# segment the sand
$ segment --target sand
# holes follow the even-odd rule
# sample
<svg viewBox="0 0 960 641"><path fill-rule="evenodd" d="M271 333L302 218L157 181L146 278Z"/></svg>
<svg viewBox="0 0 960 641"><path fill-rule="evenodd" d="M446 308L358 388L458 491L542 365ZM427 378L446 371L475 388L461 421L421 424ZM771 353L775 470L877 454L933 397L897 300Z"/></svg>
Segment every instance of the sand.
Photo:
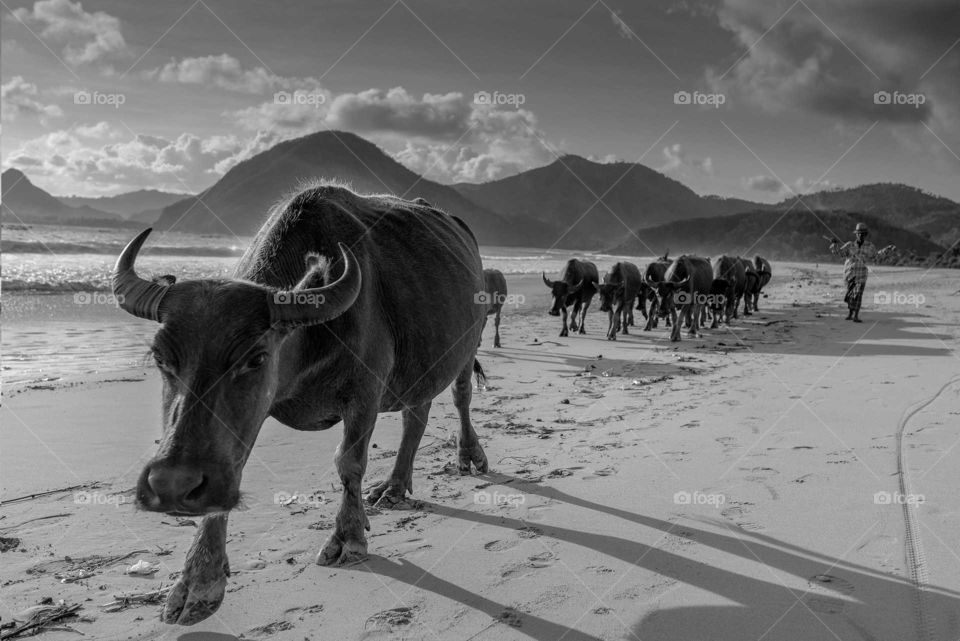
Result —
<svg viewBox="0 0 960 641"><path fill-rule="evenodd" d="M340 496L332 459L340 429L302 434L267 421L242 479L247 509L232 513L227 547L233 572L224 604L215 616L190 629L163 625L155 602L107 613L101 607L117 595L148 592L173 582L195 530L190 520L134 511L131 489L158 436L159 379L152 371L140 369L17 391L5 399L2 463L4 499L91 482L79 505L72 490L7 504L0 509L1 535L21 542L2 554L2 622L47 597L81 605L80 616L62 623L94 639L639 639L949 639L960 635L960 558L955 550L960 514L956 492L960 405L957 353L960 312L957 272L877 268L867 288L863 325L844 321L839 265L780 265L759 313L675 345L662 329L605 341L606 316L595 311L588 318L588 335L558 339L559 320L546 315L546 291L536 277L509 278L511 293L525 294L525 304L503 311L503 349L493 350L490 323L479 355L491 379L474 397L474 421L494 471L478 478L453 475L457 421L450 393L436 400L414 473L416 510L372 512L368 562L345 568L318 567L313 561L332 524ZM399 414L385 414L374 436L365 486L385 477L400 439ZM882 304L872 302L877 291L924 295L924 304ZM151 577L126 576L124 570L140 558L161 565ZM63 583L55 574L74 578L84 559L93 576ZM44 638L76 639L75 631L48 631ZM282 506L275 496L307 496ZM916 497L906 506L897 500L903 490Z"/></svg>

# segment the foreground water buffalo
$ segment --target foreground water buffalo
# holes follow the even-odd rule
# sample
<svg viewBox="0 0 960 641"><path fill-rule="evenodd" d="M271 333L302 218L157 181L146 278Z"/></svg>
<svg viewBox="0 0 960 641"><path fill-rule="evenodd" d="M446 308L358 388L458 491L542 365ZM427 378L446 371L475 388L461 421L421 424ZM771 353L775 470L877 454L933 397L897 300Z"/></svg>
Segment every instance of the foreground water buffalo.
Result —
<svg viewBox="0 0 960 641"><path fill-rule="evenodd" d="M744 294L746 283L746 276L744 268L738 257L722 255L713 262L713 278L725 281L726 287L724 291L725 301L716 301L716 307L723 309L723 321L729 324L731 317L738 318L738 306ZM718 322L715 315L714 326Z"/></svg>
<svg viewBox="0 0 960 641"><path fill-rule="evenodd" d="M600 310L608 312L609 320L607 335L607 340L616 340L617 332L621 330L624 335L628 335L628 325L633 324L633 317L632 313L634 304L643 284L643 280L638 267L632 263L624 261L615 264L599 286Z"/></svg>
<svg viewBox="0 0 960 641"><path fill-rule="evenodd" d="M586 314L593 297L596 293L599 280L598 270L593 262L570 259L565 266L559 280L551 281L542 273L543 281L551 291L552 297L552 306L548 313L553 316L562 315L563 326L559 336L568 336L567 307L573 306L568 329L586 334L584 325Z"/></svg>
<svg viewBox="0 0 960 641"><path fill-rule="evenodd" d="M484 269L483 273L484 279L484 291L480 301L487 305L487 312L484 318L481 334L486 324L488 316L494 315L495 328L494 347L500 349L501 343L499 330L500 326L502 308L507 295L507 287L505 277L498 269Z"/></svg>
<svg viewBox="0 0 960 641"><path fill-rule="evenodd" d="M674 260L664 273L664 280L660 281L648 279L648 283L653 289L657 298L657 304L667 311L672 318L671 341L679 341L681 332L680 319L688 319L690 328L689 335L694 337L699 335L699 326L702 306L708 299L713 281L713 273L709 260L700 257L684 255Z"/></svg>
<svg viewBox="0 0 960 641"><path fill-rule="evenodd" d="M229 571L225 545L228 512L239 504L242 471L264 420L269 416L294 429L314 432L344 422L343 436L334 460L344 490L333 531L316 558L323 565L355 562L368 554L364 531L370 528L361 493L369 443L379 412L402 411L403 434L391 476L373 488L367 499L387 507L402 502L412 489L413 463L433 399L451 383L460 424L458 451L460 473L486 472L488 464L470 420L471 374L483 375L475 357L486 309L472 300L485 284L476 239L461 220L428 206L388 196L360 196L340 186L322 185L303 190L276 207L242 258L232 279L146 281L138 276L133 265L150 229L140 234L121 252L113 277L113 289L126 312L162 323L151 348L162 377L162 435L157 453L144 468L137 483L136 500L141 509L172 514L203 516L179 579L168 596L161 620L186 625L208 618L221 604Z"/></svg>
<svg viewBox="0 0 960 641"><path fill-rule="evenodd" d="M666 318L667 326L671 326L669 317L664 309L657 304L657 298L654 288L650 286L649 282L659 282L664 280L664 275L671 262L664 257L656 260L648 264L644 271L642 284L637 307L646 320L644 331L649 331L657 326L659 317ZM648 300L650 304L649 315L645 307Z"/></svg>
<svg viewBox="0 0 960 641"><path fill-rule="evenodd" d="M744 315L747 316L751 315L751 309L755 309L755 299L759 296L760 282L759 276L753 264L750 260L740 257L738 259L744 268L745 274L745 281L743 301L744 303Z"/></svg>
<svg viewBox="0 0 960 641"><path fill-rule="evenodd" d="M759 283L756 294L754 295L752 307L754 311L758 311L758 300L764 288L770 281L772 277L772 269L770 263L758 254L755 258L755 266L759 279Z"/></svg>

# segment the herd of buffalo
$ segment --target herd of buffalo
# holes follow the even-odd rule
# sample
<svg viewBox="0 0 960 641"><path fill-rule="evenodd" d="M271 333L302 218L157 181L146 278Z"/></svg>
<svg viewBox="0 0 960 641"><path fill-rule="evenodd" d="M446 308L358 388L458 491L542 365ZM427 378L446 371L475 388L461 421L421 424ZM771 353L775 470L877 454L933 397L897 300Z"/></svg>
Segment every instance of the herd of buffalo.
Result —
<svg viewBox="0 0 960 641"><path fill-rule="evenodd" d="M634 324L633 310L638 309L646 320L644 332L656 328L661 317L671 328L671 341L680 341L681 322L689 329L689 336L698 336L700 327L710 318L715 329L721 321L729 324L731 318L737 318L742 303L744 316L758 310L759 297L773 275L770 262L758 255L754 261L735 256L723 255L713 260L691 255L683 255L671 261L666 254L647 265L643 272L633 263L626 261L617 262L601 281L596 265L590 261L571 259L567 262L558 280L549 280L544 272L542 278L552 295L552 305L548 313L553 316L562 316L561 336L568 336L570 329L584 335L586 315L595 293L600 295L600 311L608 312L609 322L607 332L607 340L617 340L617 333L628 334L628 327ZM491 303L487 314L495 316L496 332L494 346L500 347L499 327L503 301L506 297L506 283L502 272L487 268L484 272L486 292ZM572 307L568 322L568 307Z"/></svg>

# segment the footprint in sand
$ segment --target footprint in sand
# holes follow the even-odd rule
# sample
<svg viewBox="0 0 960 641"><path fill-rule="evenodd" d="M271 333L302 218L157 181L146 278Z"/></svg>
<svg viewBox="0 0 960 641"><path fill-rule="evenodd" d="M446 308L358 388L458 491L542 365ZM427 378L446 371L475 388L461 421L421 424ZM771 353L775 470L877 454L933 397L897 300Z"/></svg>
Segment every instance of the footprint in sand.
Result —
<svg viewBox="0 0 960 641"><path fill-rule="evenodd" d="M839 592L843 594L852 594L855 590L854 584L840 577L827 574L818 574L807 580L812 589L819 588L825 588L833 592Z"/></svg>
<svg viewBox="0 0 960 641"><path fill-rule="evenodd" d="M545 551L529 557L523 561L511 563L504 566L500 572L502 579L506 579L529 573L529 571L548 567L552 566L557 558L554 554L548 551Z"/></svg>
<svg viewBox="0 0 960 641"><path fill-rule="evenodd" d="M719 437L715 439L721 446L723 453L726 454L732 450L738 448L738 444L736 439L733 437L725 436L723 437Z"/></svg>
<svg viewBox="0 0 960 641"><path fill-rule="evenodd" d="M487 543L483 546L485 550L489 551L498 552L508 550L516 547L520 542L516 540L512 541L494 540Z"/></svg>
<svg viewBox="0 0 960 641"><path fill-rule="evenodd" d="M746 530L755 531L764 529L764 527L758 523L742 518L752 511L754 504L750 502L730 501L727 505L721 512L721 516L732 521L740 528Z"/></svg>

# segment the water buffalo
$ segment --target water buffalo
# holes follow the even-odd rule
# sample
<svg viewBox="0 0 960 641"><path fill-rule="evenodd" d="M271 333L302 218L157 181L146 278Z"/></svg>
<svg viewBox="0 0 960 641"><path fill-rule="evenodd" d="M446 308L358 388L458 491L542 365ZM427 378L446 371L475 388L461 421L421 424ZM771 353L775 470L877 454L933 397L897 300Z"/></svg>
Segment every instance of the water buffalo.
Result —
<svg viewBox="0 0 960 641"><path fill-rule="evenodd" d="M643 282L639 269L632 262L617 262L605 277L603 283L599 285L600 309L609 313L609 322L607 340L616 340L617 332L622 330L623 335L628 335L628 325L633 324L632 312L635 301L640 292Z"/></svg>
<svg viewBox="0 0 960 641"><path fill-rule="evenodd" d="M481 334L486 323L488 316L494 315L495 328L494 347L500 349L501 343L499 330L501 319L501 315L502 307L507 295L507 287L505 277L499 270L493 269L484 269L483 273L485 285L483 295L480 299L488 305L486 315L484 318Z"/></svg>
<svg viewBox="0 0 960 641"><path fill-rule="evenodd" d="M553 316L558 316L562 314L563 324L560 336L568 336L567 307L573 306L569 324L569 329L585 335L585 317L591 301L598 289L599 277L597 269L594 263L571 258L565 266L561 274L560 280L552 281L542 274L543 281L551 291L552 297L552 306L548 313Z"/></svg>
<svg viewBox="0 0 960 641"><path fill-rule="evenodd" d="M225 547L228 512L239 504L242 471L264 421L269 415L295 430L324 430L344 421L343 435L334 460L344 492L332 532L316 558L319 565L342 564L366 558L368 522L361 493L369 443L379 412L401 411L404 432L391 475L372 489L367 499L386 507L402 503L412 488L413 463L433 399L451 383L459 419L458 460L460 473L485 472L489 465L470 420L471 374L483 375L475 356L486 309L472 299L485 286L477 243L469 228L456 217L425 205L389 196L361 196L341 186L321 184L301 190L276 206L235 269L234 278L157 282L137 276L135 258L151 230L143 231L121 252L113 276L113 288L122 308L134 315L161 323L151 350L162 377L162 435L156 455L145 465L136 487L136 504L147 511L203 516L180 577L167 597L162 621L190 625L209 617L222 604L229 568Z"/></svg>
<svg viewBox="0 0 960 641"><path fill-rule="evenodd" d="M667 326L670 326L670 319L665 310L657 304L657 299L654 289L648 284L651 280L655 282L663 281L666 270L670 265L670 261L660 258L655 261L649 263L644 271L643 280L638 298L637 308L646 320L644 331L649 331L657 326L659 317L666 318ZM650 309L649 316L646 309L646 301L650 301Z"/></svg>
<svg viewBox="0 0 960 641"><path fill-rule="evenodd" d="M660 281L648 279L648 283L653 289L657 298L657 303L671 315L673 324L670 341L680 341L680 319L687 318L690 323L689 335L694 337L699 335L699 329L701 306L710 292L713 281L713 274L710 263L706 258L684 255L674 260L664 273L664 280Z"/></svg>
<svg viewBox="0 0 960 641"><path fill-rule="evenodd" d="M753 310L758 311L757 303L759 298L762 293L763 289L770 281L772 277L772 269L770 263L758 254L755 258L755 268L758 274L759 280L759 285L753 299Z"/></svg>
<svg viewBox="0 0 960 641"><path fill-rule="evenodd" d="M760 279L754 265L750 260L740 257L738 259L743 266L745 271L744 304L744 315L747 316L751 315L751 309L755 309L755 299L759 296Z"/></svg>
<svg viewBox="0 0 960 641"><path fill-rule="evenodd" d="M724 320L728 325L732 316L737 319L739 303L743 296L746 283L746 277L744 268L738 257L723 255L712 262L714 279L722 279L727 284L724 292L725 300L721 302L717 301L716 308L722 307ZM718 321L715 315L713 323L714 327Z"/></svg>

